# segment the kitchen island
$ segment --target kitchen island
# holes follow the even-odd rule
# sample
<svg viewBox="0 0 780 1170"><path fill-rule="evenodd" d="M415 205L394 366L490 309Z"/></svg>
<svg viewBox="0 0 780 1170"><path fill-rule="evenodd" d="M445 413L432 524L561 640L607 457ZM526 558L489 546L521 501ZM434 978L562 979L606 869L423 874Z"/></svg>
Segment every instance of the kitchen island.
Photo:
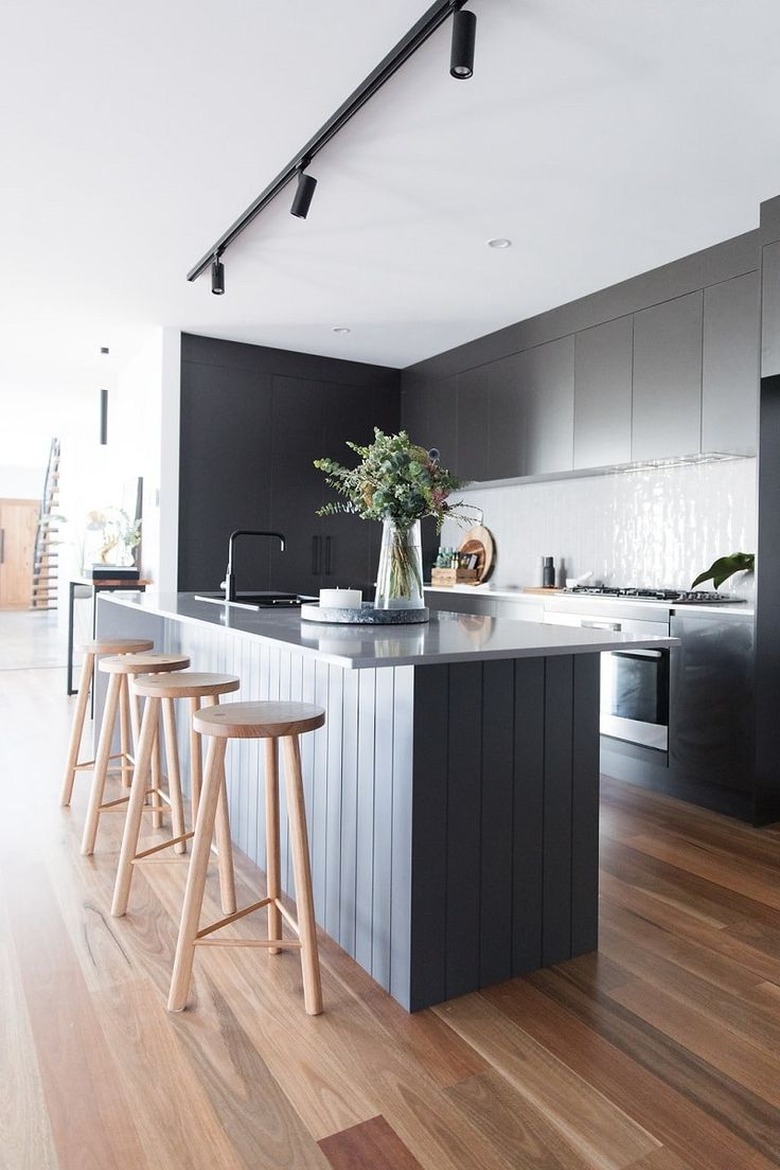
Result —
<svg viewBox="0 0 780 1170"><path fill-rule="evenodd" d="M326 726L301 740L317 923L407 1010L415 1010L594 949L598 933L599 652L626 646L670 645L672 640L444 612L422 625L392 626L325 625L302 620L300 611L253 610L197 600L193 594L100 595L98 634L154 637L157 649L190 654L194 669L235 673L242 680L237 700L286 699L318 703L327 710ZM237 846L264 869L264 806L258 778L262 771L261 746L244 742L227 757L231 822ZM285 890L292 890L290 860L283 840L282 871ZM180 728L180 751L186 756L186 728Z"/></svg>

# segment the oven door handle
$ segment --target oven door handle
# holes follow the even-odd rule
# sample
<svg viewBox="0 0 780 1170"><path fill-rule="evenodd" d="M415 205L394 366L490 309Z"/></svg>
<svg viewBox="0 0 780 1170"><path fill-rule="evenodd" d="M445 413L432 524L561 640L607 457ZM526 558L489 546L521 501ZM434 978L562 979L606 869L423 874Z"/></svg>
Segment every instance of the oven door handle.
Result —
<svg viewBox="0 0 780 1170"><path fill-rule="evenodd" d="M622 627L620 622L601 621L595 620L582 619L580 623L581 628L586 628L604 630L615 632L620 632Z"/></svg>
<svg viewBox="0 0 780 1170"><path fill-rule="evenodd" d="M661 659L664 657L665 651L639 648L630 650L622 651L616 650L611 652L612 656L624 658L638 658Z"/></svg>

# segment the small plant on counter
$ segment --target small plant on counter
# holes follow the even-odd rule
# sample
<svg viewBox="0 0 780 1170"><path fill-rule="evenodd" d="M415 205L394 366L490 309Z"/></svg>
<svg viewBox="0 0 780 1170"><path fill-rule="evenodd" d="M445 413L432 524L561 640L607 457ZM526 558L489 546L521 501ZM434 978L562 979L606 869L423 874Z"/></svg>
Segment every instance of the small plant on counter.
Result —
<svg viewBox="0 0 780 1170"><path fill-rule="evenodd" d="M349 468L330 458L319 458L313 465L323 472L327 483L344 498L326 504L317 511L318 516L349 512L363 519L384 521L385 529L377 586L376 608L402 607L403 599L411 606L422 606L422 569L418 521L433 516L439 533L445 518L468 519L459 509L465 505L449 503L450 494L462 486L460 481L439 463L439 451L414 444L404 430L390 436L375 427L373 443L365 447L347 440L346 445L361 459L356 467Z"/></svg>
<svg viewBox="0 0 780 1170"><path fill-rule="evenodd" d="M708 569L698 575L692 583L691 589L695 589L700 584L711 579L716 590L727 578L740 571L750 572L754 571L755 554L749 554L738 552L716 559Z"/></svg>

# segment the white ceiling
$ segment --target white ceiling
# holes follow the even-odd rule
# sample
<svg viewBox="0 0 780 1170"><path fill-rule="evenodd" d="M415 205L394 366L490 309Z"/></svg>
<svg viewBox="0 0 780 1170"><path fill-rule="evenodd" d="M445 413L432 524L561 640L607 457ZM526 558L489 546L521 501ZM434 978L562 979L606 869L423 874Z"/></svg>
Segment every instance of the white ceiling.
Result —
<svg viewBox="0 0 780 1170"><path fill-rule="evenodd" d="M768 0L469 0L478 20L475 75L469 82L448 77L450 23L441 28L310 167L320 182L307 221L289 216L290 187L225 253L227 295L211 296L208 273L192 284L184 278L191 267L427 9L426 0L123 0L5 0L0 25L0 215L4 230L0 300L0 386L17 392L36 382L55 388L98 383L101 344L121 363L154 325L400 367L757 226L759 201L780 193L780 120L777 97L780 3ZM493 236L511 237L514 246L501 252L485 246Z"/></svg>

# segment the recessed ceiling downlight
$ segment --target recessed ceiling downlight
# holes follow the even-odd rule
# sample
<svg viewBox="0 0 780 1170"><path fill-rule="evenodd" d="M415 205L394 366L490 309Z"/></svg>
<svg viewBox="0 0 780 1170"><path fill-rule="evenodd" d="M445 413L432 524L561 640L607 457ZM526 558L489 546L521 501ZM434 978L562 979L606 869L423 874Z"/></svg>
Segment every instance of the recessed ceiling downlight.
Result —
<svg viewBox="0 0 780 1170"><path fill-rule="evenodd" d="M333 327L332 331L336 334L341 335L345 335L350 333L351 331L349 327L342 326L340 327Z"/></svg>
<svg viewBox="0 0 780 1170"><path fill-rule="evenodd" d="M499 237L501 238L494 238L487 241L487 246L496 249L505 249L511 247L512 243L511 239Z"/></svg>

